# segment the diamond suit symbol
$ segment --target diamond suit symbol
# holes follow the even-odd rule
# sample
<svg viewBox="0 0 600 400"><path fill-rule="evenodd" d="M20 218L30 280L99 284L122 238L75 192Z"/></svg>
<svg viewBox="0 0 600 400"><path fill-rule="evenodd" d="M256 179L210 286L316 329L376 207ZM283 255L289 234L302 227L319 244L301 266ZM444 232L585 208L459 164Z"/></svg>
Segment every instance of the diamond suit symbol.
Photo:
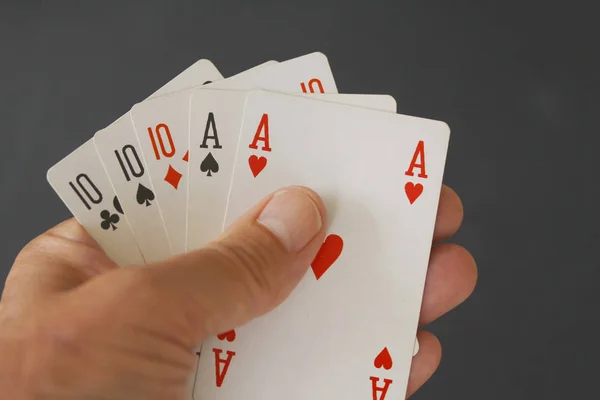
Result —
<svg viewBox="0 0 600 400"><path fill-rule="evenodd" d="M179 183L183 175L176 170L175 170L170 164L166 175L164 179L165 181L171 185L177 190L178 188Z"/></svg>

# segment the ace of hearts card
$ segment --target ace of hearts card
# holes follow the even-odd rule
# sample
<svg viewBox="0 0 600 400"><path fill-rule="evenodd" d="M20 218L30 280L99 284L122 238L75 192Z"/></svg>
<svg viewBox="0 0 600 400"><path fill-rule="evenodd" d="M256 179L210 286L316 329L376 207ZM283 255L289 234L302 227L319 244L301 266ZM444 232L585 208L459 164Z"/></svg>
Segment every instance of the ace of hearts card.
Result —
<svg viewBox="0 0 600 400"><path fill-rule="evenodd" d="M379 400L404 398L406 391L425 280L450 131L446 123L257 90L247 97L227 209L226 225L230 224L260 200L279 188L291 185L307 185L322 196L328 213L327 237L321 249L298 287L279 308L245 325L205 341L202 346L194 392L196 399L232 400L237 399L366 399Z"/></svg>
<svg viewBox="0 0 600 400"><path fill-rule="evenodd" d="M245 103L249 92L218 89L202 89L194 91L190 101L190 132L189 136L190 162L188 186L187 227L187 251L201 248L218 236L223 228L228 195ZM392 96L384 95L336 94L297 94L303 96L310 96L322 100L393 112L396 112L396 103Z"/></svg>

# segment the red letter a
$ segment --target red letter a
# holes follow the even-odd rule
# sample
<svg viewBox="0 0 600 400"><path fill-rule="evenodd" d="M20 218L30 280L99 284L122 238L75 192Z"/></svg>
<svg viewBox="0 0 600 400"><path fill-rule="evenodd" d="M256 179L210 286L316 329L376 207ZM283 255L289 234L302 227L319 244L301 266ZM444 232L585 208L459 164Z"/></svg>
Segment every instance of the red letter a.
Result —
<svg viewBox="0 0 600 400"><path fill-rule="evenodd" d="M370 379L372 383L372 386L373 400L384 400L387 393L389 387L393 380L388 379L384 379L384 386L382 387L378 387L377 384L379 382L379 378L371 376ZM380 397L378 397L378 393L381 393Z"/></svg>
<svg viewBox="0 0 600 400"><path fill-rule="evenodd" d="M423 141L419 141L414 154L410 165L408 169L405 173L405 175L414 176L413 170L418 167L421 171L417 177L423 178L427 178L425 167L425 160L424 143ZM420 156L420 163L417 163L419 158Z"/></svg>
<svg viewBox="0 0 600 400"><path fill-rule="evenodd" d="M215 353L215 364L216 386L221 387L228 370L228 369L233 357L237 353L230 351L226 352L228 358L224 359L220 358L220 354L224 351L220 349L213 348L213 352ZM222 371L221 368L222 363L223 365Z"/></svg>
<svg viewBox="0 0 600 400"><path fill-rule="evenodd" d="M269 143L269 125L268 114L263 114L256 132L252 142L249 147L253 149L258 149L257 143L260 141L265 142L261 150L267 151L271 151ZM259 135L264 129L264 136Z"/></svg>

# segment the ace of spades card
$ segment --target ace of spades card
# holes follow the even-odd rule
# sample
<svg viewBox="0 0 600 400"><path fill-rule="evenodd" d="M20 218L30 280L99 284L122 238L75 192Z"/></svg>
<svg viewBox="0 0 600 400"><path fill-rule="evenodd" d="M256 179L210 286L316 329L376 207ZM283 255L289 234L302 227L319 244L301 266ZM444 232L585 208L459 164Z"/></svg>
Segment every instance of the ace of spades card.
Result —
<svg viewBox="0 0 600 400"><path fill-rule="evenodd" d="M274 311L228 333L207 340L203 343L194 390L195 398L226 400L242 398L261 399L397 399L405 395L413 350L449 136L448 126L441 122L323 102L288 95L260 91L249 94L246 104L227 209L226 226L270 193L287 185L306 185L322 196L328 212L327 238L303 280L287 300Z"/></svg>

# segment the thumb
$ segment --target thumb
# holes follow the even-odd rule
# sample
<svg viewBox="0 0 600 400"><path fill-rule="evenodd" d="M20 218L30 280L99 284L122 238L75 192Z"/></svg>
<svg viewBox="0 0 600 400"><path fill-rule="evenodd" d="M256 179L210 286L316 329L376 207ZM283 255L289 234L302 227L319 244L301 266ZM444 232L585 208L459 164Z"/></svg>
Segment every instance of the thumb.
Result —
<svg viewBox="0 0 600 400"><path fill-rule="evenodd" d="M142 268L133 270L142 275L135 292L144 293L134 311L138 317L146 316L163 326L157 327L184 340L191 346L195 346L207 336L214 335L235 328L273 309L285 299L302 278L324 241L325 208L319 196L308 188L290 187L270 195L249 211L228 229L219 239L202 249Z"/></svg>

